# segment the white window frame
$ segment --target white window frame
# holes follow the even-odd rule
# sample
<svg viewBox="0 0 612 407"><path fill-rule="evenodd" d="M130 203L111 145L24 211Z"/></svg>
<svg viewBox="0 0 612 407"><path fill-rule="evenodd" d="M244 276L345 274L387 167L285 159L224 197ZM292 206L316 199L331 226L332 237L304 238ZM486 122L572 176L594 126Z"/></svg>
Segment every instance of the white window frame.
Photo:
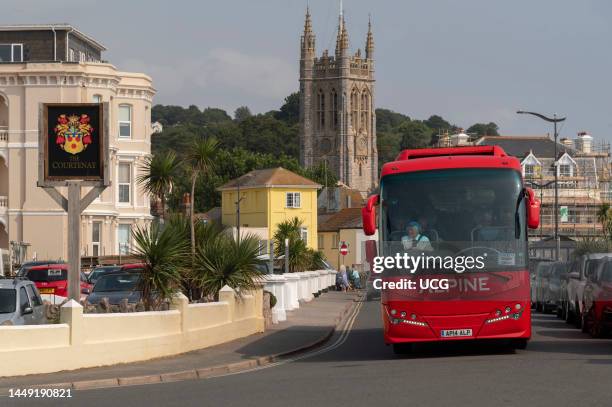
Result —
<svg viewBox="0 0 612 407"><path fill-rule="evenodd" d="M562 177L571 177L573 172L573 169L571 164L567 163L559 163L559 176ZM565 168L569 171L565 172L561 169L565 167Z"/></svg>
<svg viewBox="0 0 612 407"><path fill-rule="evenodd" d="M133 166L134 168L133 162L129 161L119 161L117 165L117 195L116 200L118 206L132 206L134 194L133 193L133 179L134 181ZM130 175L129 182L120 182L120 169L122 165L127 165L129 168L128 174ZM121 202L121 186L125 186L127 185L129 189L129 198L128 202Z"/></svg>
<svg viewBox="0 0 612 407"><path fill-rule="evenodd" d="M85 63L86 61L86 54L84 52L80 51L79 52L79 62L81 63Z"/></svg>
<svg viewBox="0 0 612 407"><path fill-rule="evenodd" d="M306 227L301 227L300 230L300 236L301 240L302 240L306 243L308 243L308 236L309 238L308 232L308 228Z"/></svg>
<svg viewBox="0 0 612 407"><path fill-rule="evenodd" d="M132 239L131 235L132 231L132 223L119 223L117 226L117 246L118 254L124 255L128 255L131 249L132 243ZM128 228L128 239L126 243L120 241L120 230L123 226ZM126 251L122 252L122 247ZM127 244L127 248L125 245Z"/></svg>
<svg viewBox="0 0 612 407"><path fill-rule="evenodd" d="M287 192L286 195L286 208L301 208L301 193L299 192Z"/></svg>
<svg viewBox="0 0 612 407"><path fill-rule="evenodd" d="M11 60L8 62L24 62L23 53L23 44L21 43L2 43L0 46L9 46L11 51ZM19 60L15 60L15 49L19 47Z"/></svg>
<svg viewBox="0 0 612 407"><path fill-rule="evenodd" d="M92 221L92 231L91 236L92 252L92 256L95 256L95 249L97 248L98 255L95 257L100 256L101 251L102 229L103 222L101 221ZM98 225L98 231L97 242L95 239L94 229L94 225Z"/></svg>
<svg viewBox="0 0 612 407"><path fill-rule="evenodd" d="M102 103L103 99L102 95L98 94L94 94L93 96L92 94L92 102L95 103Z"/></svg>
<svg viewBox="0 0 612 407"><path fill-rule="evenodd" d="M74 49L70 48L69 51L69 62L76 62L75 59L75 53Z"/></svg>
<svg viewBox="0 0 612 407"><path fill-rule="evenodd" d="M117 130L118 132L117 134L119 139L131 139L132 137L132 133L133 111L133 106L129 104L119 104L118 109L118 117L120 117L120 112L122 107L127 107L129 110L129 120L127 121L123 120L118 120L117 124L118 126ZM126 124L129 125L129 135L127 136L122 136L121 133L121 128L122 124Z"/></svg>
<svg viewBox="0 0 612 407"><path fill-rule="evenodd" d="M533 164L524 164L524 177L527 178L532 178L534 177L536 172L535 169L536 166ZM529 171L528 172L528 167L531 170Z"/></svg>

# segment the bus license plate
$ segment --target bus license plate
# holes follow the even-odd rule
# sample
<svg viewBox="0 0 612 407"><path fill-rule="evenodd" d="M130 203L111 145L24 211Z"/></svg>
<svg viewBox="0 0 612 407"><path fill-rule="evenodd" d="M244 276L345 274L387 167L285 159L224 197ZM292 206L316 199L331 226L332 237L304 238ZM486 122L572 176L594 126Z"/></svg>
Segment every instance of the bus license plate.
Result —
<svg viewBox="0 0 612 407"><path fill-rule="evenodd" d="M452 330L441 330L441 336L442 338L455 337L471 337L472 335L472 329L456 329Z"/></svg>

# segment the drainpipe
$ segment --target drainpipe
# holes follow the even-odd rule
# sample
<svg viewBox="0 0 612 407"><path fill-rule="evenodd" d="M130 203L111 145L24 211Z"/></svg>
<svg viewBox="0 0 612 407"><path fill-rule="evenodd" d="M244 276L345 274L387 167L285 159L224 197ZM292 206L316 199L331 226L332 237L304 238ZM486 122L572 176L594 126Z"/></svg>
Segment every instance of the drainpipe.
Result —
<svg viewBox="0 0 612 407"><path fill-rule="evenodd" d="M73 28L71 26L66 32L66 43L65 45L66 49L66 53L65 60L71 62L73 61L69 61L69 35L73 30Z"/></svg>
<svg viewBox="0 0 612 407"><path fill-rule="evenodd" d="M58 61L57 60L57 34L54 26L53 28L52 26L51 31L53 32L54 40L54 62Z"/></svg>

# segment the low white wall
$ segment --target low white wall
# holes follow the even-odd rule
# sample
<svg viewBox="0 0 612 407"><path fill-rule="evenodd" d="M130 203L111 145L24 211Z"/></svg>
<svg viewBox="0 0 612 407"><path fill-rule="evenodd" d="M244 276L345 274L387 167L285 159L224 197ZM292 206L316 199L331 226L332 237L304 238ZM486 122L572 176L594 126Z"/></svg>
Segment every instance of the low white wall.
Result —
<svg viewBox="0 0 612 407"><path fill-rule="evenodd" d="M0 326L0 376L9 376L44 373L139 361L178 354L215 345L263 331L264 327L262 290L258 289L247 295L238 296L232 289L226 286L219 293L219 302L204 304L189 304L187 298L181 294L176 297L170 311L120 314L83 314L83 307L73 300L61 307L61 323L56 325L26 326Z"/></svg>

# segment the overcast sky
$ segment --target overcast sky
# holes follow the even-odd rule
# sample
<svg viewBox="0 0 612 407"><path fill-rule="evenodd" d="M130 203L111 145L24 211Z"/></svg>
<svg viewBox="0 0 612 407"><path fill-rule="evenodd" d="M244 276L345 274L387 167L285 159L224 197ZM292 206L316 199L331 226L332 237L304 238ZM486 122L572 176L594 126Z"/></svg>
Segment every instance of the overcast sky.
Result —
<svg viewBox="0 0 612 407"><path fill-rule="evenodd" d="M578 130L587 130L597 139L612 139L612 0L343 0L352 48L364 47L368 15L372 14L376 46L377 106L389 108L419 119L438 114L462 127L481 121L496 121L504 134L542 134L551 130L545 122L513 113L519 108L569 116L561 135L573 138ZM221 107L231 112L240 105L248 105L254 113L279 108L284 97L298 88L299 42L307 0L119 0L2 0L1 24L68 22L109 47L104 57L121 69L142 71L152 76L157 90L156 103ZM310 0L319 55L325 47L334 50L338 11L338 0Z"/></svg>

